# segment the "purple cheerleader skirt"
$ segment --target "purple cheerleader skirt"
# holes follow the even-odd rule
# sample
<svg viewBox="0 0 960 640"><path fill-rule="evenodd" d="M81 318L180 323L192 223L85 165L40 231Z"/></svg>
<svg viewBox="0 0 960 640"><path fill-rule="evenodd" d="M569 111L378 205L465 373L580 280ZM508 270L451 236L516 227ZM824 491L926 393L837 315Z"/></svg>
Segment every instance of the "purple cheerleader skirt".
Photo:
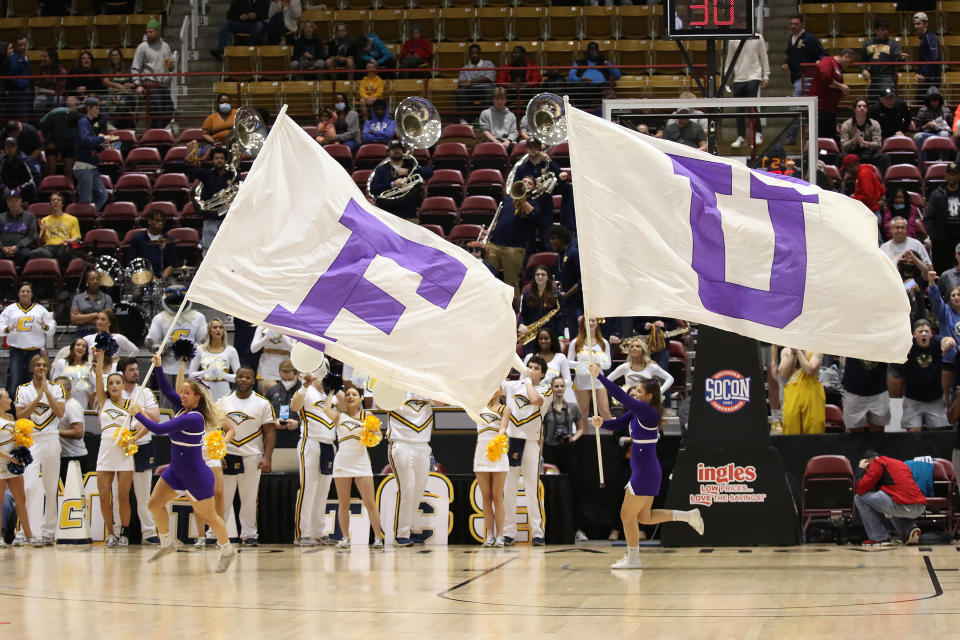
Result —
<svg viewBox="0 0 960 640"><path fill-rule="evenodd" d="M214 496L214 487L215 481L213 473L199 454L199 449L194 455L194 452L186 453L179 447L173 447L171 453L172 460L170 464L161 476L172 489L185 492L195 500L200 501Z"/></svg>

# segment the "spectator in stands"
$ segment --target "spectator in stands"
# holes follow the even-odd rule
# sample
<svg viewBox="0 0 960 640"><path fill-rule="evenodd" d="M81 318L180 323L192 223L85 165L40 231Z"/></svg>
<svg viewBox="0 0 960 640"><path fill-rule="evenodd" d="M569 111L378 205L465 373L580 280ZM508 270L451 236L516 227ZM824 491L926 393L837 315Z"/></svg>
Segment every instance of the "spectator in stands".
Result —
<svg viewBox="0 0 960 640"><path fill-rule="evenodd" d="M930 322L925 319L917 319L913 325L913 343L905 362L901 364L890 364L891 392L894 397L901 394L904 398L904 412L901 424L906 430L919 430L925 423L928 427L942 427L948 425L944 403L944 387L946 382L953 380L953 372L944 369L942 360L944 355L951 351L956 352L956 343L952 337L935 336Z"/></svg>
<svg viewBox="0 0 960 640"><path fill-rule="evenodd" d="M523 46L517 45L512 50L509 66L514 68L509 70L505 68L497 72L496 83L507 90L510 98L524 104L536 93L542 81L542 77L536 62L528 61L526 57L526 51Z"/></svg>
<svg viewBox="0 0 960 640"><path fill-rule="evenodd" d="M849 92L849 86L843 82L843 69L851 64L855 55L852 49L844 49L837 55L824 57L817 62L817 69L810 87L809 94L818 98L818 137L837 139L837 112L840 100Z"/></svg>
<svg viewBox="0 0 960 640"><path fill-rule="evenodd" d="M156 74L173 71L174 67L173 54L168 44L162 40L160 33L161 24L155 19L151 19L147 24L145 31L146 39L137 46L131 67L131 74ZM135 78L134 82L137 95L147 95L149 102L149 112L151 116L151 128L164 128L173 114L173 107L170 91L171 76L142 75ZM233 0L238 3L244 0Z"/></svg>
<svg viewBox="0 0 960 640"><path fill-rule="evenodd" d="M104 71L106 75L102 80L106 89L106 94L101 100L101 109L108 114L119 128L133 128L133 113L136 101L134 96L135 86L134 80L129 74L129 68L124 64L122 49L114 48L109 51L107 67Z"/></svg>
<svg viewBox="0 0 960 640"><path fill-rule="evenodd" d="M573 85L572 89L580 96L582 101L591 104L598 100L604 88L612 87L621 76L619 69L612 67L612 63L603 56L596 41L592 41L588 43L585 57L576 61L568 76L568 82ZM603 67L595 69L591 67Z"/></svg>
<svg viewBox="0 0 960 640"><path fill-rule="evenodd" d="M942 380L943 397L947 402L954 391L954 374L957 357L956 344L960 337L960 288L955 287L947 291L942 291L937 284L937 272L931 269L926 273L929 286L928 293L933 314L937 321L940 337L954 341L954 346L943 351L942 364L943 373Z"/></svg>
<svg viewBox="0 0 960 640"><path fill-rule="evenodd" d="M396 65L393 55L376 33L371 32L358 38L356 43L357 55L357 68L365 67L368 62L373 61L377 63L378 68L394 68Z"/></svg>
<svg viewBox="0 0 960 640"><path fill-rule="evenodd" d="M328 55L327 48L317 35L315 22L311 21L303 21L301 28L301 32L294 44L291 67L294 70L300 70L304 71L325 69L326 61ZM303 75L304 78L313 80L318 79L317 75Z"/></svg>
<svg viewBox="0 0 960 640"><path fill-rule="evenodd" d="M169 278L176 263L176 243L164 232L165 218L164 211L158 208L148 209L145 218L148 229L135 233L126 252L128 262L133 259L138 258L146 259L150 264L155 276L163 280Z"/></svg>
<svg viewBox="0 0 960 640"><path fill-rule="evenodd" d="M237 109L231 105L229 94L222 93L217 96L214 112L207 116L203 122L201 138L209 146L225 145L228 137L232 132Z"/></svg>
<svg viewBox="0 0 960 640"><path fill-rule="evenodd" d="M411 37L403 43L399 56L401 67L407 69L416 69L424 67L429 67L432 60L432 44L430 40L423 37L422 28L416 24L411 26L410 31ZM407 74L409 78L414 74Z"/></svg>
<svg viewBox="0 0 960 640"><path fill-rule="evenodd" d="M390 140L388 144L388 162L378 165L375 170L370 185L371 195L377 198L377 206L396 215L401 218L416 222L418 209L422 199L422 188L414 188L403 197L386 200L377 197L390 188L402 186L406 181L416 163L412 157L405 157L403 145L399 140ZM419 166L415 171L426 181L434 174L431 167Z"/></svg>
<svg viewBox="0 0 960 640"><path fill-rule="evenodd" d="M335 25L335 35L331 40L328 47L329 56L326 61L326 65L327 69L354 69L357 51L356 42L349 34L346 24L340 22Z"/></svg>
<svg viewBox="0 0 960 640"><path fill-rule="evenodd" d="M908 192L903 187L895 186L887 195L887 205L883 212L882 229L882 237L886 240L891 238L890 223L894 217L904 217L908 223L906 232L909 237L922 241L927 235L920 213L919 208L912 204Z"/></svg>
<svg viewBox="0 0 960 640"><path fill-rule="evenodd" d="M770 69L765 40L761 34L755 38L743 40L743 48L733 65L734 77L732 92L734 98L758 97L761 88L766 87L769 81ZM744 118L738 117L737 122L738 138L730 145L734 148L738 148L746 142L746 123ZM760 120L752 117L756 145L762 143L762 126ZM741 41L733 40L728 45L728 51L735 52ZM728 61L727 73L731 65Z"/></svg>
<svg viewBox="0 0 960 640"><path fill-rule="evenodd" d="M359 84L359 95L361 108L366 119L370 116L372 105L378 100L382 100L383 96L383 81L377 73L378 64L374 61L368 61L365 67L366 71L365 75Z"/></svg>
<svg viewBox="0 0 960 640"><path fill-rule="evenodd" d="M843 421L847 431L859 433L867 432L883 432L884 428L890 421L890 401L887 383L887 364L848 357L845 361L842 381L843 391Z"/></svg>
<svg viewBox="0 0 960 640"><path fill-rule="evenodd" d="M101 77L90 77L90 74L96 74L101 73L94 66L93 54L89 51L81 51L77 66L70 70L66 82L66 106L77 106L88 96L92 95L99 98L104 93L105 88Z"/></svg>
<svg viewBox="0 0 960 640"><path fill-rule="evenodd" d="M895 63L908 58L896 40L890 38L889 24L886 19L879 18L874 21L874 37L865 44L862 50L861 58L863 62L880 63L862 67L861 76L869 82L868 97L873 98L880 96L883 89L895 86L896 71L897 67Z"/></svg>
<svg viewBox="0 0 960 640"><path fill-rule="evenodd" d="M35 173L32 163L26 154L20 151L17 137L8 137L4 140L3 153L0 157L0 187L4 195L13 189L17 189L28 202L36 201L37 188L40 178L39 173Z"/></svg>
<svg viewBox="0 0 960 640"><path fill-rule="evenodd" d="M937 86L930 86L923 97L925 102L919 109L914 120L917 131L914 136L917 147L922 149L923 142L928 138L935 136L949 138L954 117L952 112L943 102L943 98ZM926 153L921 151L920 158L921 162L926 162Z"/></svg>
<svg viewBox="0 0 960 640"><path fill-rule="evenodd" d="M350 107L346 92L336 92L334 98L334 107L337 117L334 123L335 131L335 141L350 148L354 154L361 144L362 132L358 113Z"/></svg>
<svg viewBox="0 0 960 640"><path fill-rule="evenodd" d="M480 114L479 123L482 137L485 141L496 142L502 145L509 154L517 138L518 133L516 116L506 108L507 98L506 91L501 87L495 87L492 96L492 106L486 109Z"/></svg>
<svg viewBox="0 0 960 640"><path fill-rule="evenodd" d="M41 164L43 147L43 141L37 129L32 124L17 120L11 120L6 123L3 138L15 137L21 150L27 157L32 173L36 176L42 176Z"/></svg>
<svg viewBox="0 0 960 640"><path fill-rule="evenodd" d="M331 144L336 142L336 129L335 124L337 117L328 107L322 107L318 114L317 135L314 139L321 144Z"/></svg>
<svg viewBox="0 0 960 640"><path fill-rule="evenodd" d="M269 5L267 16L267 45L290 44L284 40L288 34L296 34L298 27L298 22L302 13L301 0L272 0Z"/></svg>
<svg viewBox="0 0 960 640"><path fill-rule="evenodd" d="M942 74L942 66L936 63L942 60L941 50L939 41L935 33L928 30L928 15L922 11L914 14L913 19L914 30L919 37L920 42L917 54L917 59L920 63L915 74L915 80L917 84L918 98L926 96L929 88L940 85Z"/></svg>
<svg viewBox="0 0 960 640"><path fill-rule="evenodd" d="M548 233L548 238L551 249L558 254L557 271L557 278L559 286L558 296L560 301L560 331L567 330L567 335L571 338L577 334L578 328L578 319L583 315L583 296L581 286L581 276L578 243L570 230L562 226L552 225Z"/></svg>
<svg viewBox="0 0 960 640"><path fill-rule="evenodd" d="M945 184L938 186L929 197L925 211L924 224L932 243L933 267L938 273L953 266L954 258L949 249L960 243L960 169L956 162L949 162L945 169Z"/></svg>
<svg viewBox="0 0 960 640"><path fill-rule="evenodd" d="M66 72L60 64L58 50L54 48L41 50L41 65L39 71L39 75L48 77L37 79L34 84L35 94L33 104L33 110L35 114L43 114L53 107L61 105L65 96L66 84Z"/></svg>
<svg viewBox="0 0 960 640"><path fill-rule="evenodd" d="M885 153L880 152L882 141L882 136L880 124L868 116L868 107L866 98L859 98L854 104L853 116L842 124L840 130L840 147L842 152L846 154L855 154L864 163L872 164L880 170L882 176L890 164L889 156ZM871 207L872 211L877 208Z"/></svg>
<svg viewBox="0 0 960 640"><path fill-rule="evenodd" d="M2 250L2 257L14 261L18 267L22 267L35 245L37 234L37 225L35 217L32 213L24 209L21 193L17 190L13 189L6 192L6 212L0 215L0 250Z"/></svg>
<svg viewBox="0 0 960 640"><path fill-rule="evenodd" d="M895 135L906 136L912 123L911 113L905 102L896 96L896 90L889 86L882 89L878 100L870 110L870 116L880 124L882 139Z"/></svg>
<svg viewBox="0 0 960 640"><path fill-rule="evenodd" d="M87 97L81 109L83 115L80 119L78 126L78 134L76 139L74 173L77 185L77 201L86 203L93 202L98 210L102 209L108 198L98 167L99 163L98 152L103 150L105 142L112 142L116 140L116 136L104 136L96 135L92 122L99 117L100 106L97 97Z"/></svg>
<svg viewBox="0 0 960 640"><path fill-rule="evenodd" d="M372 103L372 117L365 122L363 132L363 143L378 143L385 144L395 138L396 127L396 123L389 115L387 111L387 105L381 98Z"/></svg>
<svg viewBox="0 0 960 640"><path fill-rule="evenodd" d="M476 104L486 103L494 86L496 73L493 61L481 59L481 46L474 43L469 48L467 63L462 67L458 75L457 104L461 124L468 124L465 116L474 110Z"/></svg>
<svg viewBox="0 0 960 640"><path fill-rule="evenodd" d="M62 194L55 192L50 195L50 213L38 222L40 246L30 253L29 258L53 258L58 260L61 270L65 270L69 262L74 256L74 245L78 246L82 239L78 221L76 217L65 212L63 208L64 202Z"/></svg>
<svg viewBox="0 0 960 640"><path fill-rule="evenodd" d="M114 309L114 304L110 295L101 289L101 277L99 272L92 269L87 271L84 277L85 290L74 295L71 303L70 314L70 322L76 326L75 338L79 338L96 332L95 321L99 312L107 308Z"/></svg>
<svg viewBox="0 0 960 640"><path fill-rule="evenodd" d="M778 377L785 379L782 417L783 433L788 435L825 433L825 394L823 386L818 379L822 354L787 347L781 350Z"/></svg>
<svg viewBox="0 0 960 640"><path fill-rule="evenodd" d="M77 110L64 107L56 107L41 118L39 127L44 139L46 160L47 167L45 172L49 175L56 174L58 155L63 163L63 175L69 180L73 180L73 170L75 159L76 140L78 133L78 123L81 116Z"/></svg>
<svg viewBox="0 0 960 640"><path fill-rule="evenodd" d="M855 504L868 538L862 545L875 548L890 545L890 533L885 522L890 521L904 545L917 545L921 532L914 521L924 513L926 506L926 499L918 487L908 466L899 460L880 455L872 451L866 451L858 466L865 472L859 480L856 487Z"/></svg>
<svg viewBox="0 0 960 640"><path fill-rule="evenodd" d="M17 37L12 41L13 49L4 60L5 75L12 76L3 81L5 91L3 112L9 118L19 119L30 117L34 96L31 79L22 76L32 75L27 54L27 35L22 35Z"/></svg>
<svg viewBox="0 0 960 640"><path fill-rule="evenodd" d="M817 37L805 29L805 18L800 13L789 16L789 27L791 34L786 47L786 57L781 69L789 72L791 82L793 86L793 96L801 96L808 94L811 82L811 77L804 78L805 73L802 65L817 62L828 55ZM795 139L788 139L788 143L792 144Z"/></svg>
<svg viewBox="0 0 960 640"><path fill-rule="evenodd" d="M210 150L210 158L213 164L211 169L199 167L199 159L193 154L187 156L187 162L183 172L192 180L200 180L203 185L201 192L201 200L207 200L226 187L237 177L234 171L227 168L228 154L226 148L218 146ZM204 252L210 247L223 220L215 211L204 211L197 212L203 217L201 242Z"/></svg>
<svg viewBox="0 0 960 640"><path fill-rule="evenodd" d="M219 39L217 48L210 51L211 55L218 60L222 59L224 48L230 44L232 34L248 34L247 44L251 46L260 45L268 10L268 0L231 0L225 19L219 31Z"/></svg>
<svg viewBox="0 0 960 640"><path fill-rule="evenodd" d="M871 211L877 214L884 205L883 198L885 194L885 189L879 178L875 169L872 165L862 163L857 155L852 153L845 155L841 167L841 174L855 176L855 182L853 198L862 202Z"/></svg>
<svg viewBox="0 0 960 640"><path fill-rule="evenodd" d="M665 126L662 137L667 140L680 143L703 151L707 151L707 138L703 128L696 122L688 117L692 111L687 108L681 108L673 113L676 119Z"/></svg>
<svg viewBox="0 0 960 640"><path fill-rule="evenodd" d="M946 302L950 291L955 287L960 286L960 265L960 249L960 242L955 246L955 258L958 264L940 273L939 286Z"/></svg>
<svg viewBox="0 0 960 640"><path fill-rule="evenodd" d="M895 265L905 258L905 254L912 251L928 268L931 263L930 258L923 244L918 239L907 236L907 220L900 216L894 216L890 223L890 229L891 239L883 243L880 248L890 259Z"/></svg>

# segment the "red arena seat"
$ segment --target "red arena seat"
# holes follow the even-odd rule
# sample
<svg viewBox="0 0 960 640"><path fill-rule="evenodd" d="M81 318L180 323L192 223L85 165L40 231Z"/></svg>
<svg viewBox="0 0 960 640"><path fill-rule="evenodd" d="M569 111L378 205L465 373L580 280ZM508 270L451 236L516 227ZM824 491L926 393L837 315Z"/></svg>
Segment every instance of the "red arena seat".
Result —
<svg viewBox="0 0 960 640"><path fill-rule="evenodd" d="M23 280L29 280L33 286L35 298L39 301L47 302L56 300L61 285L61 273L57 259L52 258L34 258L27 261L23 268L21 276Z"/></svg>
<svg viewBox="0 0 960 640"><path fill-rule="evenodd" d="M342 144L331 144L323 147L325 151L342 165L347 172L351 172L353 168L353 157L350 148Z"/></svg>
<svg viewBox="0 0 960 640"><path fill-rule="evenodd" d="M190 183L184 173L166 173L157 177L153 187L153 197L171 201L175 203L178 209L183 207L190 198Z"/></svg>
<svg viewBox="0 0 960 640"><path fill-rule="evenodd" d="M82 233L85 233L96 226L99 215L95 205L91 203L73 203L66 206L65 211L70 214L76 217Z"/></svg>
<svg viewBox="0 0 960 640"><path fill-rule="evenodd" d="M493 142L481 142L474 147L471 159L471 166L474 171L478 169L495 169L501 172L505 172L508 158L506 150L501 144Z"/></svg>
<svg viewBox="0 0 960 640"><path fill-rule="evenodd" d="M464 246L468 243L477 240L481 231L481 226L476 224L456 224L450 231L447 238L450 242L459 246Z"/></svg>
<svg viewBox="0 0 960 640"><path fill-rule="evenodd" d="M119 177L114 188L114 195L117 200L134 202L138 208L142 208L152 197L152 187L149 179L147 175L143 173L125 173Z"/></svg>
<svg viewBox="0 0 960 640"><path fill-rule="evenodd" d="M492 196L484 195L467 195L462 202L460 209L460 219L462 223L471 223L479 225L489 225L497 209L497 203ZM471 176L478 172L475 171Z"/></svg>
<svg viewBox="0 0 960 640"><path fill-rule="evenodd" d="M138 143L140 147L153 147L162 155L166 153L175 143L172 133L166 129L159 129L154 128L145 130Z"/></svg>
<svg viewBox="0 0 960 640"><path fill-rule="evenodd" d="M162 158L160 153L156 148L150 147L138 147L130 151L125 158L124 167L124 172L159 172L162 166Z"/></svg>
<svg viewBox="0 0 960 640"><path fill-rule="evenodd" d="M427 181L426 190L426 196L448 196L454 199L458 203L462 201L463 197L464 180L461 172L453 169L437 169L431 178Z"/></svg>
<svg viewBox="0 0 960 640"><path fill-rule="evenodd" d="M65 204L72 202L75 198L75 190L73 182L64 175L48 175L41 180L38 190L38 196L40 200L49 201L50 193L57 192L62 193Z"/></svg>
<svg viewBox="0 0 960 640"><path fill-rule="evenodd" d="M853 518L855 514L854 500L855 490L855 480L851 464L846 457L838 455L820 455L812 458L807 462L802 481L802 534L805 541L807 528L813 520L830 520L838 518Z"/></svg>
<svg viewBox="0 0 960 640"><path fill-rule="evenodd" d="M86 251L97 254L111 254L120 247L120 239L118 233L113 228L99 228L88 231L84 236L83 243Z"/></svg>
<svg viewBox="0 0 960 640"><path fill-rule="evenodd" d="M128 201L114 201L106 204L101 215L101 226L104 228L114 230L116 235L120 236L130 229L138 226L138 209L135 203Z"/></svg>
<svg viewBox="0 0 960 640"><path fill-rule="evenodd" d="M387 149L386 145L375 143L367 143L358 148L354 164L355 169L374 169L387 155Z"/></svg>
<svg viewBox="0 0 960 640"><path fill-rule="evenodd" d="M467 172L470 157L469 152L465 144L458 142L440 142L434 149L432 156L432 165L435 170L442 169L454 169L463 173Z"/></svg>
<svg viewBox="0 0 960 640"><path fill-rule="evenodd" d="M467 196L488 196L498 201L502 199L504 192L504 180L503 176L499 170L492 168L477 168L472 171L468 177L465 187L465 192Z"/></svg>
<svg viewBox="0 0 960 640"><path fill-rule="evenodd" d="M6 259L0 259L0 301L7 301L16 297L16 286L18 282L18 276L13 261Z"/></svg>

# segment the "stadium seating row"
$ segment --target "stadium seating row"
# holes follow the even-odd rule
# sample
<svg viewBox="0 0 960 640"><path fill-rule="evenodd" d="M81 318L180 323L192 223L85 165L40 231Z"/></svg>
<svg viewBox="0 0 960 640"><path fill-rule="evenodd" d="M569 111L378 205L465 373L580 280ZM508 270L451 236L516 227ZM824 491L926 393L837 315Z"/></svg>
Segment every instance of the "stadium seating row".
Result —
<svg viewBox="0 0 960 640"><path fill-rule="evenodd" d="M146 24L152 19L159 19L158 15L115 15L44 17L35 16L30 18L18 17L0 18L0 40L9 41L18 36L27 35L30 46L36 49L59 48L87 49L93 47L108 48L134 46L142 40Z"/></svg>
<svg viewBox="0 0 960 640"><path fill-rule="evenodd" d="M909 35L913 33L912 11L898 11L896 2L835 2L831 3L810 2L801 4L800 11L804 15L807 29L819 36L859 36L872 33L872 26L875 19L880 18L886 19L890 25L891 34ZM938 0L937 9L925 11L930 19L929 28L941 35L960 32L960 2L953 0Z"/></svg>

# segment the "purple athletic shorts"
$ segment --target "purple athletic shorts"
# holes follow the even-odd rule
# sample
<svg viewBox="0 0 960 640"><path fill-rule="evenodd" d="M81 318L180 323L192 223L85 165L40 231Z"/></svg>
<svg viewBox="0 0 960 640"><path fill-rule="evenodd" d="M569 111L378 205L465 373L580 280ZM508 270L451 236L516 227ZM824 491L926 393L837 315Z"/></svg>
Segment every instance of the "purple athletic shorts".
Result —
<svg viewBox="0 0 960 640"><path fill-rule="evenodd" d="M168 485L174 490L187 492L192 498L198 501L213 497L215 480L212 472L203 459L198 450L194 455L183 453L179 447L174 446L171 453L172 459L170 464L161 476Z"/></svg>

